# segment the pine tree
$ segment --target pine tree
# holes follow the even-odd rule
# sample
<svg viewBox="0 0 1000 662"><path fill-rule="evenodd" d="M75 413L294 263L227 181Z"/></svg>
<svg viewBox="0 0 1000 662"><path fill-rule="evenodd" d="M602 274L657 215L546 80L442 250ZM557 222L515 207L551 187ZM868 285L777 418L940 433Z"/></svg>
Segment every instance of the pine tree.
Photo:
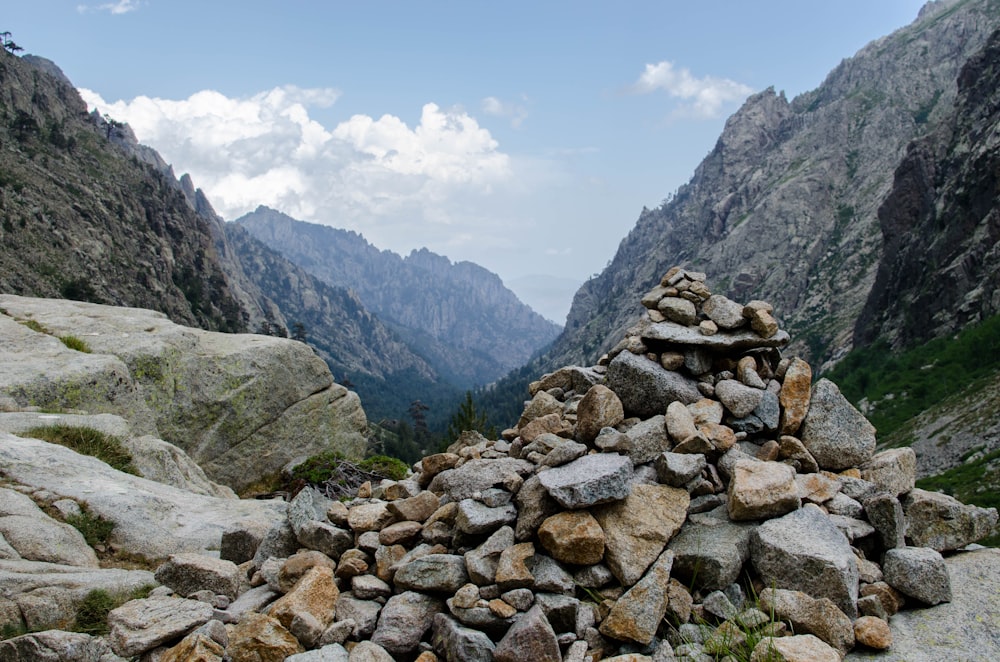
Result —
<svg viewBox="0 0 1000 662"><path fill-rule="evenodd" d="M486 415L477 412L471 391L466 391L464 400L450 420L446 433L446 445L453 442L465 431L477 431L489 438L496 438L496 431L494 426L489 425Z"/></svg>

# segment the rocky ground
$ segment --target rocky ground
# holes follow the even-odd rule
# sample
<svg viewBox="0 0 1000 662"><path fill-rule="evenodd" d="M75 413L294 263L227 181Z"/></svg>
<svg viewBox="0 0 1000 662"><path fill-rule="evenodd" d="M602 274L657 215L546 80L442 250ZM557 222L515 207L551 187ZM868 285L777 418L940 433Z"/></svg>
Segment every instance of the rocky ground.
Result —
<svg viewBox="0 0 1000 662"><path fill-rule="evenodd" d="M495 441L467 432L444 453L425 457L404 480L363 486L354 499L333 502L311 486L301 490L267 528L235 521L220 534L218 552L177 551L156 568L153 593L110 611L106 638L54 630L0 642L0 659L179 660L515 661L816 660L867 659L994 659L1000 652L1000 608L994 591L1000 560L995 550L958 551L995 530L998 513L914 488L916 458L911 448L876 452L876 432L827 379L814 383L808 363L779 355L788 339L765 302L740 304L712 294L701 275L673 268L643 300L648 315L596 367L566 367L535 381L519 424ZM41 486L24 468L7 491L14 506L59 495L58 485ZM43 442L3 436L1 449L34 447ZM13 599L7 618L23 617L25 606Z"/></svg>

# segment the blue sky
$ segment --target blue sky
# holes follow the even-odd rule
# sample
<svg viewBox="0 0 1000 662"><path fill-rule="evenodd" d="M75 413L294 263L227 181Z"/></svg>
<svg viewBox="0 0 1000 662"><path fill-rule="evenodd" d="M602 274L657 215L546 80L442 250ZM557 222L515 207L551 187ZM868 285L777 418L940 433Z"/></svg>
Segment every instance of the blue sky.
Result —
<svg viewBox="0 0 1000 662"><path fill-rule="evenodd" d="M141 141L158 149L179 175L188 171L227 221L263 203L301 219L359 231L376 246L403 254L423 245L454 260L472 260L495 272L529 304L561 324L576 285L604 267L645 206L653 207L684 182L714 145L726 120L749 94L771 86L791 97L819 86L828 71L869 42L913 21L922 3L914 0L627 2L404 2L119 0L84 2L32 0L3 8L3 26L26 51L54 60L93 105L132 125Z"/></svg>

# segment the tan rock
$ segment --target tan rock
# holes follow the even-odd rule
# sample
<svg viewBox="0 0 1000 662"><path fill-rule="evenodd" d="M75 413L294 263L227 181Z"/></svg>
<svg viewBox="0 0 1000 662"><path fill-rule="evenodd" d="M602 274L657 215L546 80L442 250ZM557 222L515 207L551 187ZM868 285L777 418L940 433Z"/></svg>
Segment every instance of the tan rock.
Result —
<svg viewBox="0 0 1000 662"><path fill-rule="evenodd" d="M561 512L546 519L538 529L538 536L541 544L552 557L561 562L577 565L592 565L598 563L603 559L605 548L605 534L596 520L587 510Z"/></svg>
<svg viewBox="0 0 1000 662"><path fill-rule="evenodd" d="M577 405L576 437L580 442L592 443L603 427L613 427L621 423L624 418L624 411L622 403L617 394L609 388L599 383L591 387Z"/></svg>
<svg viewBox="0 0 1000 662"><path fill-rule="evenodd" d="M359 534L368 531L379 530L393 522L395 518L389 510L387 502L377 501L373 501L352 506L349 510L348 523L352 530Z"/></svg>
<svg viewBox="0 0 1000 662"><path fill-rule="evenodd" d="M278 573L278 589L285 593L291 590L298 581L311 569L318 566L327 566L332 572L336 567L336 563L323 553L313 550L305 550L288 557L281 566Z"/></svg>
<svg viewBox="0 0 1000 662"><path fill-rule="evenodd" d="M778 323L770 313L763 310L755 310L750 319L751 329L763 338L770 338L776 335L779 329Z"/></svg>
<svg viewBox="0 0 1000 662"><path fill-rule="evenodd" d="M390 525L379 531L379 540L380 544L387 545L402 544L412 540L418 536L422 530L423 526L419 521L402 521Z"/></svg>
<svg viewBox="0 0 1000 662"><path fill-rule="evenodd" d="M661 353L659 361L660 365L666 370L675 371L681 368L684 364L684 354L677 352L672 352L669 351Z"/></svg>
<svg viewBox="0 0 1000 662"><path fill-rule="evenodd" d="M517 609L507 603L501 599L493 599L488 602L488 609L497 617L504 619L513 617L517 613Z"/></svg>
<svg viewBox="0 0 1000 662"><path fill-rule="evenodd" d="M674 556L673 552L668 550L659 556L642 578L615 602L609 614L602 622L599 629L601 634L619 640L636 642L645 645L651 642L667 610L669 578Z"/></svg>
<svg viewBox="0 0 1000 662"><path fill-rule="evenodd" d="M530 443L542 435L551 433L560 436L571 436L573 429L572 425L568 421L564 420L561 414L557 413L550 413L535 419L526 424L520 431L520 435L525 443Z"/></svg>
<svg viewBox="0 0 1000 662"><path fill-rule="evenodd" d="M779 439L779 459L784 462L796 468L798 473L812 473L819 470L818 465L813 457L808 451L799 439L788 435L782 435Z"/></svg>
<svg viewBox="0 0 1000 662"><path fill-rule="evenodd" d="M696 425L701 425L709 423L716 424L721 424L724 416L724 407L719 401L707 398L703 398L693 403L686 406L694 418Z"/></svg>
<svg viewBox="0 0 1000 662"><path fill-rule="evenodd" d="M220 644L203 634L191 634L186 637L178 644L168 650L159 658L159 662L222 662L226 650Z"/></svg>
<svg viewBox="0 0 1000 662"><path fill-rule="evenodd" d="M423 491L415 496L390 502L387 507L397 520L423 522L430 518L440 506L440 498L431 491Z"/></svg>
<svg viewBox="0 0 1000 662"><path fill-rule="evenodd" d="M686 490L662 485L636 484L626 499L615 503L597 507L592 512L605 534L605 561L612 572L626 588L634 585L660 555L666 544L679 530L686 518L690 498Z"/></svg>
<svg viewBox="0 0 1000 662"><path fill-rule="evenodd" d="M750 662L841 662L841 656L836 650L815 636L807 634L776 638L766 638L759 641L751 655Z"/></svg>
<svg viewBox="0 0 1000 662"><path fill-rule="evenodd" d="M822 504L831 499L840 491L841 485L839 481L823 473L810 473L808 474L799 474L795 476L796 487L799 495L802 500L818 504Z"/></svg>
<svg viewBox="0 0 1000 662"><path fill-rule="evenodd" d="M694 417L688 408L681 401L673 401L667 406L665 420L666 429L675 444L680 443L698 433Z"/></svg>
<svg viewBox="0 0 1000 662"><path fill-rule="evenodd" d="M304 652L304 649L295 637L274 617L250 612L229 632L229 644L226 650L232 662L281 662L291 655Z"/></svg>
<svg viewBox="0 0 1000 662"><path fill-rule="evenodd" d="M328 507L326 515L330 522L336 526L343 527L348 524L349 511L347 507L343 502L337 501L332 501Z"/></svg>
<svg viewBox="0 0 1000 662"><path fill-rule="evenodd" d="M891 616L899 611L906 602L905 596L900 592L883 581L865 585L860 587L859 594L861 597L876 596L882 604L883 609L887 615Z"/></svg>
<svg viewBox="0 0 1000 662"><path fill-rule="evenodd" d="M501 591L507 591L519 588L531 588L534 584L534 578L526 562L534 556L535 550L532 542L516 544L504 550L501 554L498 562L495 580Z"/></svg>
<svg viewBox="0 0 1000 662"><path fill-rule="evenodd" d="M327 566L314 566L295 585L293 589L273 603L269 612L285 629L291 629L292 621L298 613L307 613L318 621L325 629L335 617L334 606L339 595L333 572Z"/></svg>
<svg viewBox="0 0 1000 662"><path fill-rule="evenodd" d="M699 324L699 330L703 335L708 336L713 336L717 334L719 330L718 325L714 322L710 320L702 320Z"/></svg>
<svg viewBox="0 0 1000 662"><path fill-rule="evenodd" d="M460 458L456 453L439 453L432 455L426 456L421 460L422 478L428 481L439 473L448 469L454 468Z"/></svg>
<svg viewBox="0 0 1000 662"><path fill-rule="evenodd" d="M782 435L794 435L808 412L810 402L812 381L812 373L811 368L807 362L797 357L791 360L784 374L784 378L779 396L781 411L779 430Z"/></svg>
<svg viewBox="0 0 1000 662"><path fill-rule="evenodd" d="M780 516L801 507L796 485L794 469L787 464L740 459L735 463L728 489L728 510L730 518L738 521L742 520L765 519Z"/></svg>
<svg viewBox="0 0 1000 662"><path fill-rule="evenodd" d="M780 450L780 446L777 441L771 440L766 440L760 447L756 454L756 458L762 461L774 461L778 459Z"/></svg>
<svg viewBox="0 0 1000 662"><path fill-rule="evenodd" d="M887 622L874 616L861 616L855 621L853 626L856 642L868 647L879 650L887 650L892 644L892 634L889 626Z"/></svg>
<svg viewBox="0 0 1000 662"><path fill-rule="evenodd" d="M886 450L878 453L869 460L858 467L862 478L877 485L881 490L896 496L906 493L914 488L916 476L916 456L914 450L909 447Z"/></svg>

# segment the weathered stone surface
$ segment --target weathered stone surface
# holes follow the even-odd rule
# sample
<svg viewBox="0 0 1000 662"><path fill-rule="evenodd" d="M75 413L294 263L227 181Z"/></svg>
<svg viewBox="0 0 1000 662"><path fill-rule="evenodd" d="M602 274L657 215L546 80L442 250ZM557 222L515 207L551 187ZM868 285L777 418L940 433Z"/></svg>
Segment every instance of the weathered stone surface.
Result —
<svg viewBox="0 0 1000 662"><path fill-rule="evenodd" d="M904 546L907 524L902 507L898 499L890 494L879 493L864 500L864 510L868 520L874 527L879 534L882 546L888 549Z"/></svg>
<svg viewBox="0 0 1000 662"><path fill-rule="evenodd" d="M521 588L531 588L534 584L534 578L529 565L535 553L534 544L529 543L519 543L503 550L500 555L495 576L495 581L501 591L508 591Z"/></svg>
<svg viewBox="0 0 1000 662"><path fill-rule="evenodd" d="M69 525L55 520L48 516L27 496L6 488L0 488L0 539L4 539L19 557L27 560L93 568L99 567L98 558L78 530Z"/></svg>
<svg viewBox="0 0 1000 662"><path fill-rule="evenodd" d="M660 300L657 306L657 310L662 313L667 320L683 325L691 325L697 323L697 312L693 303L684 298L672 296L666 296Z"/></svg>
<svg viewBox="0 0 1000 662"><path fill-rule="evenodd" d="M7 479L87 504L90 512L116 524L109 541L121 549L150 558L164 558L177 552L217 550L222 533L236 522L252 520L268 524L284 517L285 504L277 501L223 499L200 495L114 470L96 458L79 454L62 446L0 433L0 461Z"/></svg>
<svg viewBox="0 0 1000 662"><path fill-rule="evenodd" d="M495 583L497 565L501 554L504 550L514 545L515 541L514 531L509 527L501 527L479 546L467 552L464 556L467 571L471 581L478 585L486 585Z"/></svg>
<svg viewBox="0 0 1000 662"><path fill-rule="evenodd" d="M451 554L431 554L416 559L404 564L396 571L393 581L398 588L405 590L454 593L457 589L469 581L464 557Z"/></svg>
<svg viewBox="0 0 1000 662"><path fill-rule="evenodd" d="M914 547L930 547L940 552L957 549L988 536L994 531L998 521L997 509L964 504L949 495L918 489L912 489L900 500L907 522L906 537Z"/></svg>
<svg viewBox="0 0 1000 662"><path fill-rule="evenodd" d="M817 506L808 505L782 517L764 522L751 534L751 559L754 567L764 582L773 587L801 591L815 597L828 597L846 614L852 618L857 614L855 602L858 596L858 571L854 555L846 538Z"/></svg>
<svg viewBox="0 0 1000 662"><path fill-rule="evenodd" d="M160 662L221 662L225 653L225 647L204 634L193 633L184 638L181 642L170 649L160 658Z"/></svg>
<svg viewBox="0 0 1000 662"><path fill-rule="evenodd" d="M576 438L586 443L593 442L603 427L613 427L619 424L624 418L624 411L622 403L617 394L606 386L598 384L590 388L579 403L577 407Z"/></svg>
<svg viewBox="0 0 1000 662"><path fill-rule="evenodd" d="M816 460L820 468L836 471L859 465L869 460L874 454L876 439L875 429L860 412L851 405L832 381L822 378L813 386L809 410L801 425L800 437L803 444Z"/></svg>
<svg viewBox="0 0 1000 662"><path fill-rule="evenodd" d="M415 650L426 632L430 629L436 615L443 612L445 607L441 600L421 593L408 591L393 596L387 601L379 616L379 621L371 640L395 656L400 656Z"/></svg>
<svg viewBox="0 0 1000 662"><path fill-rule="evenodd" d="M626 499L617 503L595 508L592 512L605 534L605 562L625 588L634 585L661 554L667 543L678 531L686 518L690 497L685 490L662 485L650 485L636 484Z"/></svg>
<svg viewBox="0 0 1000 662"><path fill-rule="evenodd" d="M665 452L656 457L655 464L657 477L660 482L673 487L680 487L685 485L700 474L707 465L706 456L699 454L684 454Z"/></svg>
<svg viewBox="0 0 1000 662"><path fill-rule="evenodd" d="M800 500L795 481L795 470L784 463L747 460L737 460L734 466L728 489L728 505L730 518L738 521L743 520L764 519L779 516L799 508Z"/></svg>
<svg viewBox="0 0 1000 662"><path fill-rule="evenodd" d="M711 512L691 519L668 544L668 549L674 551L673 574L687 584L709 589L722 589L736 581L743 566L750 554L750 543L751 525L733 522L729 520L726 508L721 508Z"/></svg>
<svg viewBox="0 0 1000 662"><path fill-rule="evenodd" d="M873 456L870 460L859 466L861 478L875 484L880 490L897 497L908 492L914 488L916 477L916 456L912 448L906 447L883 451Z"/></svg>
<svg viewBox="0 0 1000 662"><path fill-rule="evenodd" d="M33 318L55 334L85 337L93 353L71 351L55 338L35 332L4 354L2 393L11 393L20 404L118 414L130 422L138 435L152 434L186 450L211 479L239 489L262 477L276 473L291 460L335 447L350 457L362 456L368 424L357 395L334 382L327 365L305 344L286 339L259 335L218 333L180 326L154 311L61 300L27 298L4 294L1 305L13 315Z"/></svg>
<svg viewBox="0 0 1000 662"><path fill-rule="evenodd" d="M456 516L455 525L458 530L470 534L485 534L490 533L502 526L515 523L518 515L515 505L510 503L500 507L492 508L477 500L471 499L464 499L458 503L458 511Z"/></svg>
<svg viewBox="0 0 1000 662"><path fill-rule="evenodd" d="M436 651L448 662L466 661L471 662L492 662L495 645L485 633L465 627L458 623L455 619L444 614L437 614L433 620L433 628L432 643Z"/></svg>
<svg viewBox="0 0 1000 662"><path fill-rule="evenodd" d="M304 652L303 648L291 633L281 626L277 620L267 615L251 613L230 631L230 641L227 652L233 662L279 662L294 654Z"/></svg>
<svg viewBox="0 0 1000 662"><path fill-rule="evenodd" d="M679 401L671 402L667 407L665 418L666 430L675 443L679 443L698 433L694 417L689 408Z"/></svg>
<svg viewBox="0 0 1000 662"><path fill-rule="evenodd" d="M109 640L115 653L126 657L140 654L173 639L206 622L213 617L213 609L211 605L198 601L167 597L153 597L140 600L132 600L108 613Z"/></svg>
<svg viewBox="0 0 1000 662"><path fill-rule="evenodd" d="M790 338L787 332L780 330L770 338L763 338L750 329L740 329L732 331L720 331L713 335L705 335L700 332L699 327L686 326L668 322L650 324L643 329L643 337L653 340L661 340L681 345L700 346L719 351L729 351L736 352L769 347L782 347L788 344Z"/></svg>
<svg viewBox="0 0 1000 662"><path fill-rule="evenodd" d="M533 395L532 399L523 411L521 416L517 424L518 429L525 427L531 421L549 414L561 414L563 410L563 404L556 398L545 391L538 391Z"/></svg>
<svg viewBox="0 0 1000 662"><path fill-rule="evenodd" d="M621 400L626 415L633 415L645 418L665 412L668 403L678 399L686 404L695 402L701 398L695 382L677 372L665 370L657 363L643 356L634 355L629 352L622 352L609 363L606 380L607 386L613 390ZM703 338L695 329L694 333Z"/></svg>
<svg viewBox="0 0 1000 662"><path fill-rule="evenodd" d="M440 498L431 491L423 491L415 496L389 502L387 507L397 520L423 522L427 520L437 509L440 505Z"/></svg>
<svg viewBox="0 0 1000 662"><path fill-rule="evenodd" d="M996 588L1000 583L1000 549L981 549L976 551L958 553L944 560L952 583L953 601L926 608L905 610L893 615L891 620L892 644L888 651L871 652L858 648L847 655L846 661L875 660L890 662L911 662L915 660L996 660L1000 652L1000 596Z"/></svg>
<svg viewBox="0 0 1000 662"><path fill-rule="evenodd" d="M523 662L528 659L537 662L562 662L562 657L555 633L540 607L535 605L512 626L498 643L493 655L494 662Z"/></svg>
<svg viewBox="0 0 1000 662"><path fill-rule="evenodd" d="M355 533L378 530L386 526L394 521L394 517L388 508L388 502L373 500L366 503L360 503L349 508L348 524Z"/></svg>
<svg viewBox="0 0 1000 662"><path fill-rule="evenodd" d="M7 662L105 662L117 662L106 641L88 634L51 630L30 633L0 641L0 660Z"/></svg>
<svg viewBox="0 0 1000 662"><path fill-rule="evenodd" d="M944 560L939 552L930 548L918 547L904 547L887 550L883 560L883 574L887 583L908 596L930 605L951 601L952 596L949 575Z"/></svg>
<svg viewBox="0 0 1000 662"><path fill-rule="evenodd" d="M361 641L350 651L350 662L395 662L392 655L382 647L370 641Z"/></svg>
<svg viewBox="0 0 1000 662"><path fill-rule="evenodd" d="M539 481L553 499L565 508L576 509L621 500L627 496L629 480L632 474L632 461L626 456L607 453L601 453L582 457L568 464L538 474Z"/></svg>
<svg viewBox="0 0 1000 662"><path fill-rule="evenodd" d="M791 624L795 632L814 635L839 651L843 655L853 648L855 643L853 622L833 602L826 598L817 599L799 591L765 588L759 596L761 610Z"/></svg>
<svg viewBox="0 0 1000 662"><path fill-rule="evenodd" d="M474 497L476 493L497 486L503 487L513 492L523 484L524 478L531 475L535 469L535 465L524 460L509 458L500 459L477 459L469 460L459 467L441 473L431 482L429 489L437 493L445 493L453 502Z"/></svg>
<svg viewBox="0 0 1000 662"><path fill-rule="evenodd" d="M235 563L199 554L189 553L182 553L170 556L166 562L160 565L155 574L156 581L169 587L182 597L187 597L196 591L209 590L216 594L225 595L231 599L236 599L240 589L240 570Z"/></svg>
<svg viewBox="0 0 1000 662"><path fill-rule="evenodd" d="M285 660L285 662L350 662L350 656L348 652L343 646L338 643L330 643L318 649L292 655Z"/></svg>
<svg viewBox="0 0 1000 662"><path fill-rule="evenodd" d="M616 639L644 644L650 644L667 609L669 579L674 556L673 552L668 550L660 555L641 579L616 601L607 617L603 620L599 629L603 635Z"/></svg>
<svg viewBox="0 0 1000 662"><path fill-rule="evenodd" d="M720 329L733 330L745 325L747 321L743 314L743 306L721 295L712 295L702 304L702 310Z"/></svg>
<svg viewBox="0 0 1000 662"><path fill-rule="evenodd" d="M890 648L892 644L892 634L888 623L884 619L871 616L861 616L853 624L855 639L858 644L877 650L885 650Z"/></svg>
<svg viewBox="0 0 1000 662"><path fill-rule="evenodd" d="M718 382L715 386L715 393L719 400L736 419L742 419L750 415L763 399L765 391L747 386L736 380L728 379Z"/></svg>
<svg viewBox="0 0 1000 662"><path fill-rule="evenodd" d="M665 418L662 414L640 421L629 428L625 435L627 442L627 455L635 466L653 461L660 454L671 449L672 443L667 433L665 425Z"/></svg>
<svg viewBox="0 0 1000 662"><path fill-rule="evenodd" d="M539 540L544 548L558 561L576 565L590 565L600 562L604 556L605 540L604 533L597 521L588 511L566 511L547 518L538 529Z"/></svg>
<svg viewBox="0 0 1000 662"><path fill-rule="evenodd" d="M313 566L294 586L290 591L273 603L268 613L279 621L285 629L293 630L292 623L294 618L304 613L314 618L320 627L320 632L332 622L335 616L335 606L340 593L334 580L333 572L328 566Z"/></svg>
<svg viewBox="0 0 1000 662"><path fill-rule="evenodd" d="M806 634L775 638L765 638L759 641L751 655L750 662L838 662L842 659L839 652L813 635Z"/></svg>

